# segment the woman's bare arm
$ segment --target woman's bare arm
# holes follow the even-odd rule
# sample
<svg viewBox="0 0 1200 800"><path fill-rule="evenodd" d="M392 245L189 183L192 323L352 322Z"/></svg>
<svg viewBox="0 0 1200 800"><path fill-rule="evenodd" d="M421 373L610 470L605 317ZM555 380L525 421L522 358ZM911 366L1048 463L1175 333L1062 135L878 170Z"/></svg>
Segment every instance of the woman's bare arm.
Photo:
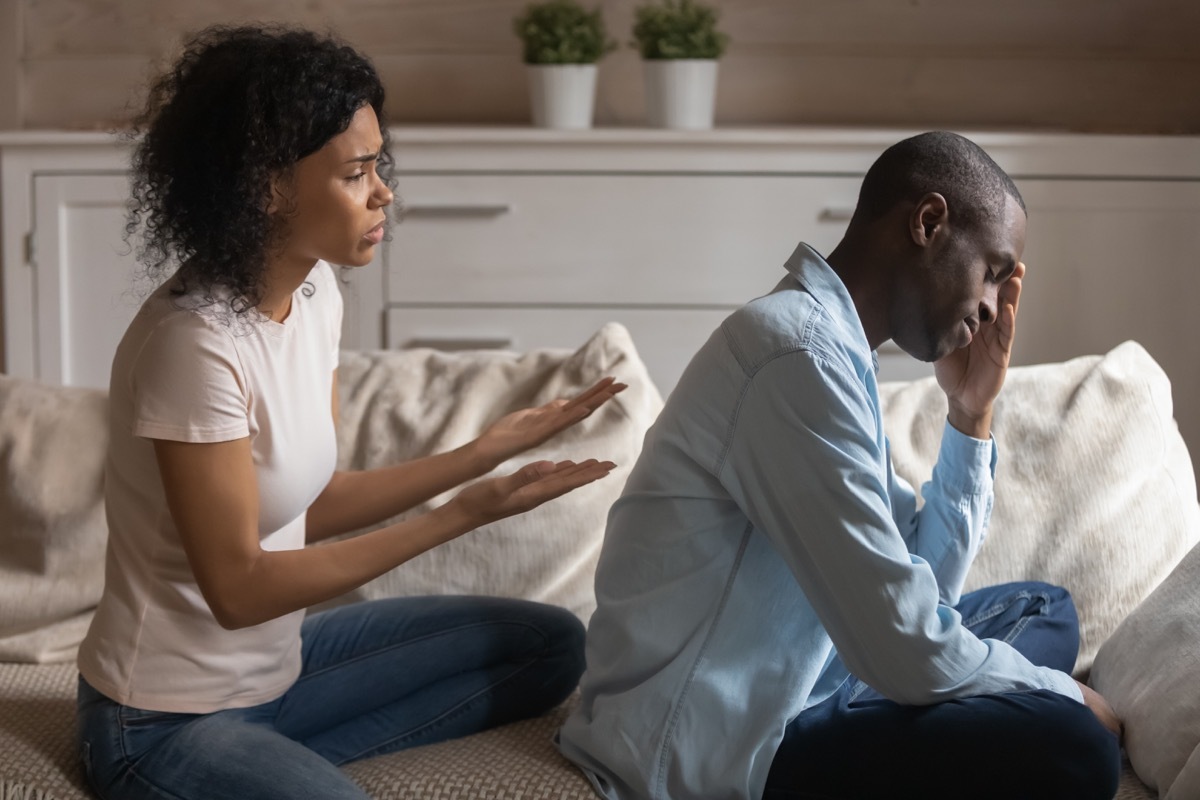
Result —
<svg viewBox="0 0 1200 800"><path fill-rule="evenodd" d="M232 629L254 625L341 595L423 552L496 519L517 514L607 475L614 465L610 462L536 462L512 474L476 483L436 510L355 538L314 548L270 552L261 548L257 523L259 500L249 438L217 443L189 443L155 440L154 445L168 505L200 589L220 625Z"/></svg>
<svg viewBox="0 0 1200 800"><path fill-rule="evenodd" d="M541 443L585 418L627 386L607 377L570 400L556 400L539 407L518 411L499 420L478 438L454 450L379 469L336 473L309 509L307 520L307 540L313 542L366 527L395 516L455 487L489 472L505 461ZM336 426L339 415L336 370L333 382L332 410Z"/></svg>

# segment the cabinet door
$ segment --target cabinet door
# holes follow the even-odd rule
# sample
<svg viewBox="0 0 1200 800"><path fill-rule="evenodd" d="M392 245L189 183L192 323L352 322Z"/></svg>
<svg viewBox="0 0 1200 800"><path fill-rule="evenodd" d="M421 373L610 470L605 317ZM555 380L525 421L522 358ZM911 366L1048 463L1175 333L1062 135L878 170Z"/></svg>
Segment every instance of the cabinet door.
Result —
<svg viewBox="0 0 1200 800"><path fill-rule="evenodd" d="M1049 180L1019 180L1029 215L1025 261L1028 268L1020 310L1020 328L1014 349L1015 364L1055 362L1082 355L1105 352L1125 340L1137 340L1167 372L1172 384L1175 415L1195 463L1200 457L1200 341L1195 320L1195 303L1200 294L1200 182Z"/></svg>
<svg viewBox="0 0 1200 800"><path fill-rule="evenodd" d="M131 288L136 258L122 240L128 184L124 175L35 176L34 181L34 237L36 340L35 377L43 382L107 389L113 352L139 305Z"/></svg>

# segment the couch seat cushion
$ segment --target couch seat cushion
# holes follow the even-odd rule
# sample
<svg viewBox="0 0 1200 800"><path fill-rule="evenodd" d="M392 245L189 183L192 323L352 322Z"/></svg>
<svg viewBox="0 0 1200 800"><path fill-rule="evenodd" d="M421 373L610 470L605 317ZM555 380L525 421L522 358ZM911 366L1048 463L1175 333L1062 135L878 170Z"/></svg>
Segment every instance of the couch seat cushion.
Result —
<svg viewBox="0 0 1200 800"><path fill-rule="evenodd" d="M382 756L347 765L344 770L376 800L592 800L595 796L583 775L559 755L551 739L575 699L545 716L460 739ZM73 721L76 672L71 664L0 664L0 798L36 798L40 800L95 800L85 787L82 771L74 754ZM1116 800L1153 800L1154 796L1126 765Z"/></svg>

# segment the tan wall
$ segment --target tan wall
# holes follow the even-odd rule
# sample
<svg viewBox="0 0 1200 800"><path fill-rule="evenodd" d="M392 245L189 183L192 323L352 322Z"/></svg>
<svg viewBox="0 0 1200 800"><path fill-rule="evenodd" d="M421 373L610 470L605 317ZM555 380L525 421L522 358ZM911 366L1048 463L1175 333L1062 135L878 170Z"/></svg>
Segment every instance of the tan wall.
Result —
<svg viewBox="0 0 1200 800"><path fill-rule="evenodd" d="M1063 129L1082 131L1200 133L1200 2L1186 0L724 0L722 25L734 40L720 70L718 124L818 124ZM525 0L151 0L0 0L0 128L99 127L126 117L154 63L170 56L183 33L211 23L266 19L333 29L374 58L389 89L393 123L524 123L528 118L528 99L511 20ZM640 63L632 50L624 47L601 62L597 124L636 125L643 121ZM637 0L603 0L609 31L625 45Z"/></svg>

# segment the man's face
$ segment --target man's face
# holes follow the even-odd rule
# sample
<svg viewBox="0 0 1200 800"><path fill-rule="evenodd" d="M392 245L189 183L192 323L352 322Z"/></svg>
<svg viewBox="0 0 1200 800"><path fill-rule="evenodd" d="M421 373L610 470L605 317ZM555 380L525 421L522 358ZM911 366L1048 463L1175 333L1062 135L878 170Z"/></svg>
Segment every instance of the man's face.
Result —
<svg viewBox="0 0 1200 800"><path fill-rule="evenodd" d="M897 283L891 313L892 338L897 346L919 360L936 361L956 349L967 346L982 326L994 323L998 315L997 296L999 288L1012 274L1023 253L1026 231L1026 216L1015 199L1007 196L1001 218L981 223L976 230L953 230L947 226L931 243L919 264L905 272Z"/></svg>

